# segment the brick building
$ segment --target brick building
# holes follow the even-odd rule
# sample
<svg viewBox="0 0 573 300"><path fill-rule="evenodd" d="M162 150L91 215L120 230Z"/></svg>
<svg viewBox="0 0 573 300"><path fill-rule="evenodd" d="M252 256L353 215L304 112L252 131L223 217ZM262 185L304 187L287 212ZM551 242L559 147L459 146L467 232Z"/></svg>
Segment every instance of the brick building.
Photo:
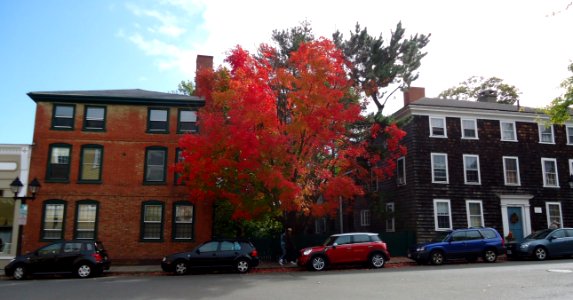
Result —
<svg viewBox="0 0 573 300"><path fill-rule="evenodd" d="M37 103L30 173L30 178L38 178L43 186L34 201L28 201L28 222L24 230L23 251L30 251L48 242L63 239L95 239L103 241L113 260L117 262L156 261L168 253L185 250L212 237L212 203L194 202L183 185L177 184L176 175L169 167L179 158L178 140L184 134L192 134L197 131L196 120L197 109L204 105L204 100L197 97L139 90L104 90L93 91L32 92L27 95Z"/></svg>
<svg viewBox="0 0 573 300"><path fill-rule="evenodd" d="M562 125L546 125L548 117L535 109L496 103L495 94L483 94L479 101L465 101L446 99L425 98L424 88L411 88L404 96L404 107L394 114L397 119L405 122L404 129L407 133L404 142L408 149L407 155L398 160L396 176L383 184L388 214L385 224L398 232L413 232L419 242L429 240L437 231L480 226L493 227L506 237L510 231L515 238L520 239L533 231L546 228L556 219L562 226L573 227L573 190L572 185L573 161L573 123Z"/></svg>

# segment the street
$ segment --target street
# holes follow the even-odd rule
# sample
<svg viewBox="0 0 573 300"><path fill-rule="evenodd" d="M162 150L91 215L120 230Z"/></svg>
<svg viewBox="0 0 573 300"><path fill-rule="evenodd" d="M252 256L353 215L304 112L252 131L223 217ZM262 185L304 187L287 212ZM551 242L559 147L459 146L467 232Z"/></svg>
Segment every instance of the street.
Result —
<svg viewBox="0 0 573 300"><path fill-rule="evenodd" d="M399 299L571 299L573 292L573 260L566 259L542 262L530 261L464 264L449 264L441 266L414 266L374 270L368 269L352 269L317 272L262 273L241 275L237 274L204 274L181 276L110 276L86 279L60 278L44 278L22 281L0 280L0 293L4 299L206 299Z"/></svg>

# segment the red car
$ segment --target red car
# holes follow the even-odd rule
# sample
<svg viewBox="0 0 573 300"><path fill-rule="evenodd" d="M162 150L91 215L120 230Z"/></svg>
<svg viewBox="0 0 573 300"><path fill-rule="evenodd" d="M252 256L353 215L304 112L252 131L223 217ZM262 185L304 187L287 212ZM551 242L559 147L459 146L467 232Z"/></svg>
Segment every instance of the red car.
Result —
<svg viewBox="0 0 573 300"><path fill-rule="evenodd" d="M301 250L299 254L298 265L317 271L324 270L328 265L365 263L374 268L382 268L385 264L385 262L390 260L390 254L387 249L387 245L382 241L377 233L345 233L341 234L335 234L326 239L322 246L309 247Z"/></svg>

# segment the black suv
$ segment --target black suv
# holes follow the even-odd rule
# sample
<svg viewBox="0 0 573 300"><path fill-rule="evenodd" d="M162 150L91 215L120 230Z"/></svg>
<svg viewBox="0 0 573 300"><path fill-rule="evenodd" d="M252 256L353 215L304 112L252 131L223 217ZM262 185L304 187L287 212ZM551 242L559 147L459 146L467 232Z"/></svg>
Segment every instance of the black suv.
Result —
<svg viewBox="0 0 573 300"><path fill-rule="evenodd" d="M85 278L96 275L100 275L104 270L109 270L111 262L102 243L98 241L72 240L70 241L60 241L47 245L27 254L18 256L6 265L5 270L6 276L12 277L17 280L24 279L29 275L38 274L73 274L80 278Z"/></svg>
<svg viewBox="0 0 573 300"><path fill-rule="evenodd" d="M428 262L437 265L443 264L447 259L464 258L471 262L475 262L481 256L485 262L496 262L497 256L505 253L505 249L504 240L496 230L492 228L468 228L450 231L438 232L436 236L431 242L423 244L419 244L409 249L408 253L408 257L420 264Z"/></svg>
<svg viewBox="0 0 573 300"><path fill-rule="evenodd" d="M173 254L164 257L161 264L163 271L168 272L172 272L177 275L183 275L188 273L190 269L229 269L234 270L240 273L246 273L253 267L258 266L259 262L258 254L254 245L249 241L233 239L209 240L190 251Z"/></svg>

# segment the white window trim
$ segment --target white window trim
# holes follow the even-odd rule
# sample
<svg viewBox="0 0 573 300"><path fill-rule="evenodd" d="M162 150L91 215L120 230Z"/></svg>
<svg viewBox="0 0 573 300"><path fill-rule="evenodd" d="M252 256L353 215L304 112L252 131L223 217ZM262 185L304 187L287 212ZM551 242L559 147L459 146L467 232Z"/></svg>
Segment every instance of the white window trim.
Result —
<svg viewBox="0 0 573 300"><path fill-rule="evenodd" d="M403 157L398 158L397 161L397 172L396 177L397 185L406 185L406 168L405 164L406 164L404 155ZM398 176L398 170L400 166L399 162L402 161L402 168L403 180L400 180L400 176Z"/></svg>
<svg viewBox="0 0 573 300"><path fill-rule="evenodd" d="M478 135L477 120L475 119L466 119L462 118L460 121L461 132L462 134L462 139L472 139L476 140L479 139ZM469 137L465 136L464 125L464 121L469 121L473 122L475 131L475 137Z"/></svg>
<svg viewBox="0 0 573 300"><path fill-rule="evenodd" d="M435 231L442 231L451 230L453 229L452 224L451 204L450 200L448 199L434 199L433 204L434 202L434 215ZM438 225L437 204L439 203L443 203L441 202L449 204L448 205L449 228L439 228Z"/></svg>
<svg viewBox="0 0 573 300"><path fill-rule="evenodd" d="M506 141L517 142L517 131L515 121L500 121L500 137L501 141ZM503 132L503 125L504 123L508 123L513 125L514 139L512 140L508 139L504 139Z"/></svg>
<svg viewBox="0 0 573 300"><path fill-rule="evenodd" d="M559 227L563 228L563 224L562 207L560 202L546 202L546 216L548 229L552 223L553 219L552 221L549 214L549 205L558 205L559 207L559 211L560 223Z"/></svg>
<svg viewBox="0 0 573 300"><path fill-rule="evenodd" d="M569 177L573 176L573 159L569 159L568 161L569 167Z"/></svg>
<svg viewBox="0 0 573 300"><path fill-rule="evenodd" d="M502 159L503 164L504 180L505 185L510 186L521 186L520 177L519 158L515 156L503 156ZM515 159L517 163L516 162L517 170L517 183L509 183L508 180L507 176L506 159Z"/></svg>
<svg viewBox="0 0 573 300"><path fill-rule="evenodd" d="M472 185L480 185L481 183L481 175L480 166L479 155L468 154L464 154L463 156L464 176L464 180L465 184ZM475 157L477 160L477 166L478 178L478 182L468 182L467 176L466 161L466 157Z"/></svg>
<svg viewBox="0 0 573 300"><path fill-rule="evenodd" d="M483 212L483 204L481 200L466 200L466 205L467 221L468 227L471 227L471 221L470 208L470 204L479 204L480 208L481 225L485 227Z"/></svg>
<svg viewBox="0 0 573 300"><path fill-rule="evenodd" d="M551 129L551 141L549 142L543 142L542 139L542 129L546 127L545 124L538 124L538 133L539 143L544 144L555 144L555 137L553 124L548 127Z"/></svg>
<svg viewBox="0 0 573 300"><path fill-rule="evenodd" d="M567 145L573 145L573 140L571 139L570 138L569 133L569 129L573 130L573 125L566 125L566 131Z"/></svg>
<svg viewBox="0 0 573 300"><path fill-rule="evenodd" d="M449 179L448 160L448 155L445 153L431 153L431 169L432 183L447 184L449 183ZM445 160L446 176L446 180L444 181L436 181L434 175L434 156L436 155L445 156Z"/></svg>
<svg viewBox="0 0 573 300"><path fill-rule="evenodd" d="M429 119L429 123L430 137L439 138L447 138L447 129L446 118L444 117L430 116ZM439 119L443 121L444 134L442 135L436 135L433 133L432 124L432 119Z"/></svg>
<svg viewBox="0 0 573 300"><path fill-rule="evenodd" d="M395 207L394 202L390 202L386 203L386 211L388 212L388 207L391 207L392 213L390 220L391 227L387 225L389 224L388 219L386 219L386 232L395 232L395 216L394 218ZM387 213L387 216L388 218L388 214Z"/></svg>
<svg viewBox="0 0 573 300"><path fill-rule="evenodd" d="M543 187L555 188L559 188L559 178L557 166L557 162L555 158L541 158L542 169ZM545 164L546 161L550 161L554 163L556 172L556 185L548 185L547 179L546 175Z"/></svg>
<svg viewBox="0 0 573 300"><path fill-rule="evenodd" d="M370 226L371 222L370 219L371 219L370 210L366 209L360 211L360 218L361 226L366 227L366 226Z"/></svg>

